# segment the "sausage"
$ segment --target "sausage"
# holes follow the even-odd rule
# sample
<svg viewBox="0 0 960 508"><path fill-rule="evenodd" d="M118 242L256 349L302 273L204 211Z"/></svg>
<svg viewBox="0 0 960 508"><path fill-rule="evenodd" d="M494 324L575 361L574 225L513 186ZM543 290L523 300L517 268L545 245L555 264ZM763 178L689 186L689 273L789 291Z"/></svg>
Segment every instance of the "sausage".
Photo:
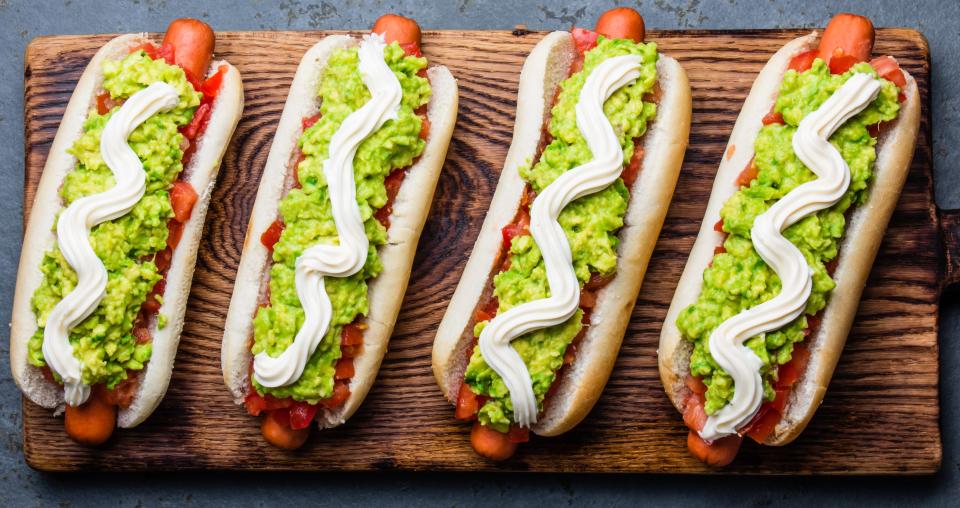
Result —
<svg viewBox="0 0 960 508"><path fill-rule="evenodd" d="M694 456L703 462L711 466L720 467L728 465L733 461L737 454L742 441L742 437L737 435L728 436L709 443L703 440L696 431L690 430L688 434L687 444L690 451Z"/></svg>
<svg viewBox="0 0 960 508"><path fill-rule="evenodd" d="M615 39L630 39L640 43L644 41L645 35L645 26L643 18L636 10L625 7L619 7L606 11L597 21L595 31L608 38Z"/></svg>
<svg viewBox="0 0 960 508"><path fill-rule="evenodd" d="M825 29L819 44L819 57L828 63L834 55L842 54L852 57L858 62L866 61L870 58L875 38L874 28L871 21L865 17L848 13L840 13L833 17Z"/></svg>
<svg viewBox="0 0 960 508"><path fill-rule="evenodd" d="M389 44L395 41L400 45L415 44L419 46L422 37L420 28L415 20L394 14L385 14L376 21L371 32L384 35L385 41Z"/></svg>
<svg viewBox="0 0 960 508"><path fill-rule="evenodd" d="M300 448L308 438L310 431L309 427L302 429L293 429L278 422L271 414L267 414L263 419L261 426L261 432L266 441L279 448L287 450L294 450Z"/></svg>
<svg viewBox="0 0 960 508"><path fill-rule="evenodd" d="M97 385L88 401L77 407L66 405L64 424L66 433L77 443L93 446L102 444L110 438L115 427L117 415L117 406L108 401L105 388L101 385Z"/></svg>
<svg viewBox="0 0 960 508"><path fill-rule="evenodd" d="M518 444L510 439L509 434L502 433L482 425L477 421L473 427L471 433L471 445L478 454L489 459L496 461L500 461L505 460L514 454L517 448Z"/></svg>
<svg viewBox="0 0 960 508"><path fill-rule="evenodd" d="M186 71L189 77L202 80L206 75L212 59L215 42L215 36L210 26L200 20L189 18L182 18L171 21L162 43L171 45L174 49L174 57L175 63Z"/></svg>

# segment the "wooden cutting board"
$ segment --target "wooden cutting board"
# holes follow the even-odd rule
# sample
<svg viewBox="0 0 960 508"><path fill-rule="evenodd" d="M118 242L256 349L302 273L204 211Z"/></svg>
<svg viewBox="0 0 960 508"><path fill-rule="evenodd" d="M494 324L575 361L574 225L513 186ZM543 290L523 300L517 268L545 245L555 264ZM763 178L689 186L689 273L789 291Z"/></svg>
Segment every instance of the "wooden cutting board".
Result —
<svg viewBox="0 0 960 508"><path fill-rule="evenodd" d="M192 469L303 470L491 470L618 472L710 472L686 451L687 429L663 392L657 372L656 351L661 324L697 230L726 141L754 77L771 54L786 41L806 32L797 30L651 32L648 37L684 65L693 88L694 121L682 175L613 374L600 402L580 427L557 439L534 438L504 465L483 461L470 450L468 424L457 421L434 381L430 366L431 342L480 227L511 138L519 72L525 56L544 33L497 31L427 31L424 51L433 64L447 65L460 82L459 121L414 265L410 285L389 350L376 383L361 410L343 427L313 434L304 449L290 454L264 444L257 421L233 404L221 378L219 350L222 330L248 217L286 92L302 53L327 32L230 32L218 34L217 53L238 67L245 81L246 109L223 164L206 223L173 381L162 405L143 426L119 433L99 450L80 447L66 438L61 421L30 402L24 401L24 454L29 465L42 470L169 470ZM824 404L805 433L791 446L767 449L748 441L734 465L724 471L742 473L917 474L937 471L942 455L938 416L938 303L944 280L954 280L956 271L944 269L946 256L956 266L955 250L945 252L932 190L929 108L925 108L918 145L910 176L870 279L851 335ZM54 36L37 38L27 47L25 74L25 202L28 210L49 146L76 81L90 57L110 36ZM917 80L926 105L929 97L929 51L922 34L908 29L880 29L877 35L877 54L894 54ZM956 235L957 214L944 219Z"/></svg>

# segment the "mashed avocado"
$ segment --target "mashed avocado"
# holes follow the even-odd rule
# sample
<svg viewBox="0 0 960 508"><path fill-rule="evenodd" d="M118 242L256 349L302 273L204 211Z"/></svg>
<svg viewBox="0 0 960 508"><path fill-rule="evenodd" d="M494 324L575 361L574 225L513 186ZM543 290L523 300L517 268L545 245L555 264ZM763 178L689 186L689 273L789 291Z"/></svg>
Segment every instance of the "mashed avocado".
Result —
<svg viewBox="0 0 960 508"><path fill-rule="evenodd" d="M361 271L348 278L325 278L325 287L332 303L333 313L329 330L309 360L299 380L287 387L266 388L253 381L258 393L316 403L330 396L333 390L335 365L340 356L340 335L343 327L368 312L367 280L377 276L383 268L376 248L386 243L387 231L373 215L388 202L384 180L393 170L409 166L423 151L425 144L420 138L421 120L414 110L428 102L430 94L429 81L417 75L427 64L426 59L406 56L396 42L385 48L384 59L399 80L404 91L398 119L389 121L360 144L353 162L358 202L370 245L367 260ZM302 189L292 189L280 203L279 212L286 227L274 248L273 263L270 272L270 305L259 309L254 320L254 354L265 351L272 356L278 356L292 343L305 318L295 287L295 260L306 248L319 243L336 244L338 237L322 167L331 137L347 117L371 98L360 76L357 48L341 49L331 55L318 94L321 101L320 120L305 131L299 140L299 146L306 157L297 168Z"/></svg>
<svg viewBox="0 0 960 508"><path fill-rule="evenodd" d="M520 168L521 175L538 193L564 172L590 161L592 155L576 124L575 107L586 79L596 66L611 57L629 54L641 55L643 62L640 75L636 82L618 90L605 103L604 110L618 136L623 152L624 164L628 164L633 155L635 138L642 136L656 112L656 104L642 100L653 88L656 81L657 45L600 37L595 48L586 53L583 70L565 80L552 112L549 131L554 138L535 165ZM572 202L560 214L559 221L570 243L574 269L582 285L594 274L611 275L616 269L617 231L621 228L629 199L629 191L620 179L605 189ZM541 252L530 235L514 237L509 250L510 267L494 276L494 295L499 299L499 313L521 304L550 296ZM540 404L555 379L567 348L582 329L582 310L569 320L553 327L532 332L511 342L526 364L532 380L534 392ZM474 392L488 398L479 412L479 422L506 433L512 421L512 404L505 383L483 360L479 348L475 348L464 379ZM475 329L475 336L479 335L486 322L480 322Z"/></svg>
<svg viewBox="0 0 960 508"><path fill-rule="evenodd" d="M730 233L724 244L726 252L715 255L711 266L704 271L702 292L696 302L681 312L676 323L684 337L695 343L690 363L691 374L702 378L707 387L705 407L707 414L714 414L732 399L734 391L733 379L718 366L708 350L708 336L719 324L742 311L773 298L780 290L780 282L776 274L765 264L753 248L749 233L754 219L797 186L816 177L793 153L791 139L801 119L815 110L855 73L877 74L868 63L859 63L842 75L831 75L825 63L818 59L809 70L801 73L791 70L785 74L775 108L783 117L786 124L773 124L762 127L755 142L755 162L758 169L757 178L733 195L720 210L725 232ZM805 218L786 230L784 235L800 249L813 271L813 288L804 314L780 330L752 337L746 343L763 362L764 395L767 400L773 400L778 366L790 362L794 344L803 340L808 316L814 315L824 308L835 284L825 266L837 256L839 242L844 232L846 211L866 200L874 162L876 140L869 135L867 126L894 119L899 111L898 88L884 79L880 95L866 109L839 128L830 139L850 167L851 183L847 193L836 205Z"/></svg>
<svg viewBox="0 0 960 508"><path fill-rule="evenodd" d="M141 50L118 61L104 62L104 89L116 100L122 100L158 81L164 81L180 92L180 103L172 111L155 114L133 131L128 142L142 162L146 176L146 193L130 212L120 218L102 223L91 230L90 240L95 252L104 263L108 273L107 293L94 313L71 330L70 337L74 355L83 365L83 382L89 384L104 383L111 388L127 377L126 370L141 370L151 354L151 344L137 344L132 332L134 322L147 295L161 277L152 259L155 254L166 247L168 221L173 215L167 191L182 169L181 135L177 128L190 122L201 97L189 83L180 67L169 65L162 60L152 60ZM59 191L65 207L81 197L104 192L114 185L112 173L102 159L99 148L101 132L118 106L103 116L92 110L83 127L83 133L69 151L77 158L77 168L67 175ZM58 302L75 287L76 275L55 246L45 256L40 266L44 278L32 298L33 311L38 317L39 329L29 342L29 359L34 366L45 366L41 348L46 318Z"/></svg>

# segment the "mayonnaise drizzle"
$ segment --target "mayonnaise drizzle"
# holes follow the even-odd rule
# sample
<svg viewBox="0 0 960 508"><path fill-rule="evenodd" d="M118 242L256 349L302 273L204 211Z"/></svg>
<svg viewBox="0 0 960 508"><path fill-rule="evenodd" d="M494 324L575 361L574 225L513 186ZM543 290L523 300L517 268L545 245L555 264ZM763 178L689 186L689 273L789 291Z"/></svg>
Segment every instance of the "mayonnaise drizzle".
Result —
<svg viewBox="0 0 960 508"><path fill-rule="evenodd" d="M61 213L57 223L57 243L66 261L77 274L77 285L53 309L46 319L42 352L47 365L63 379L66 404L77 406L88 400L91 388L82 382L82 364L73 354L73 348L69 340L69 330L89 316L97 307L105 294L108 276L105 266L94 251L89 239L90 230L96 225L125 215L139 202L145 191L145 174L141 161L127 143L127 139L136 127L158 112L170 110L178 104L179 96L173 86L159 81L130 97L110 118L101 135L100 146L102 158L113 174L115 185L107 191L75 200Z"/></svg>
<svg viewBox="0 0 960 508"><path fill-rule="evenodd" d="M617 137L603 110L604 103L614 92L639 77L642 60L638 55L625 55L610 58L597 66L587 78L575 109L577 125L594 157L591 161L563 173L538 195L531 206L530 231L543 257L551 297L524 303L498 315L485 326L479 338L479 347L484 360L504 381L510 393L515 423L528 427L537 421L538 409L530 375L520 355L510 345L511 341L529 332L563 323L574 315L579 307L580 285L573 268L571 251L566 235L557 220L562 209L574 200L605 188L617 180L623 168L623 153Z"/></svg>
<svg viewBox="0 0 960 508"><path fill-rule="evenodd" d="M708 441L734 434L754 417L762 402L763 385L760 373L762 360L743 343L751 337L781 328L800 316L804 310L812 289L812 272L800 250L781 234L785 229L807 216L834 205L847 191L850 181L850 170L840 153L827 141L834 131L869 105L876 98L882 83L867 74L859 73L854 75L815 111L802 120L792 140L792 147L798 157L818 178L797 187L756 218L751 231L752 242L758 254L779 276L782 289L776 297L730 318L715 329L709 339L709 349L715 360L734 380L735 390L733 399L719 411L708 418L699 436Z"/></svg>
<svg viewBox="0 0 960 508"><path fill-rule="evenodd" d="M329 154L323 165L324 174L328 185L333 217L339 235L339 245L318 244L306 249L296 261L295 281L298 297L305 312L305 319L292 344L277 357L272 357L266 352L257 353L254 360L254 379L264 387L278 387L292 384L300 378L307 362L327 332L332 314L332 306L324 284L324 276L347 277L356 273L364 266L368 251L368 241L356 197L353 160L360 143L389 120L397 118L402 95L402 88L397 78L384 60L385 41L382 34L371 34L364 37L359 47L359 72L372 97L364 106L349 115L334 134L329 144Z"/></svg>

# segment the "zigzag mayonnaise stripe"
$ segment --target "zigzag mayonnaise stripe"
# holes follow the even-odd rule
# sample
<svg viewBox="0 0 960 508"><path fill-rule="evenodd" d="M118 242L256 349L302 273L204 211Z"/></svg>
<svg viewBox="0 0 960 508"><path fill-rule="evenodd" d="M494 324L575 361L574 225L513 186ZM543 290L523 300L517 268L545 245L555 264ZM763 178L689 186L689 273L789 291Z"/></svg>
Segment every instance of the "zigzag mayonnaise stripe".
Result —
<svg viewBox="0 0 960 508"><path fill-rule="evenodd" d="M538 409L529 373L523 361L509 342L526 333L562 323L575 314L579 306L580 286L572 265L572 255L567 238L557 219L563 208L575 199L601 190L616 181L622 171L623 153L616 135L603 110L604 103L614 92L639 77L642 60L638 55L626 55L611 58L598 65L588 77L581 91L576 110L577 125L586 140L594 158L589 162L563 173L536 197L531 207L530 231L543 256L551 297L522 304L497 316L485 326L479 338L479 347L484 360L504 381L510 393L515 423L528 427L537 421Z"/></svg>
<svg viewBox="0 0 960 508"><path fill-rule="evenodd" d="M298 296L305 313L305 319L292 344L277 357L272 357L266 352L258 353L254 360L254 378L264 387L278 387L292 384L300 378L308 360L327 332L332 314L332 307L324 285L324 276L345 277L355 274L364 266L369 245L356 197L353 160L360 143L389 120L396 119L402 96L402 88L397 78L384 60L385 41L382 35L370 34L364 38L359 47L359 71L373 98L346 118L330 141L328 158L324 163L323 171L328 185L333 216L339 238L339 245L318 244L306 249L296 261L295 282Z"/></svg>
<svg viewBox="0 0 960 508"><path fill-rule="evenodd" d="M141 161L127 143L127 138L142 123L158 112L170 110L178 104L179 96L174 87L162 82L157 82L130 97L111 117L101 134L100 147L102 158L113 174L115 185L107 191L75 200L61 214L57 222L57 243L66 261L77 274L77 285L53 309L46 319L42 351L46 364L63 379L66 404L77 406L88 400L90 387L82 382L82 364L73 354L73 348L69 341L69 330L89 316L97 307L105 294L108 276L105 266L94 251L89 239L90 230L96 225L125 215L139 202L145 191L145 175Z"/></svg>
<svg viewBox="0 0 960 508"><path fill-rule="evenodd" d="M815 111L802 120L792 140L792 146L798 157L818 178L797 187L756 218L751 231L752 242L758 254L780 277L782 289L776 297L726 320L714 330L709 339L710 351L719 366L732 376L735 384L734 396L730 403L708 419L700 433L701 438L709 441L733 434L752 419L762 403L763 385L760 375L761 359L743 343L751 337L781 328L802 314L812 289L812 272L800 250L781 235L784 230L804 217L834 205L847 191L850 181L850 170L840 153L827 141L834 131L865 108L876 98L881 87L881 82L867 74L858 73L854 75Z"/></svg>

